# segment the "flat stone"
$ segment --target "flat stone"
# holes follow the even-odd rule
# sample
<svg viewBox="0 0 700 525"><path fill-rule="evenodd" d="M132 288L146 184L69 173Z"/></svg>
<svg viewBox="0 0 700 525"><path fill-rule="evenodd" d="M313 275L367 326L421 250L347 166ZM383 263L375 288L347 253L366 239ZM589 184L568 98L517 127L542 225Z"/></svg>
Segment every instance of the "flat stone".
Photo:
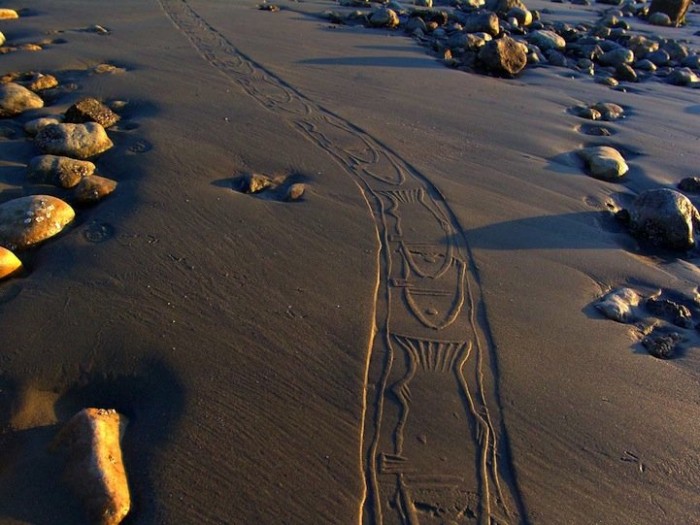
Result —
<svg viewBox="0 0 700 525"><path fill-rule="evenodd" d="M27 110L40 108L44 106L43 99L25 87L13 82L0 85L0 118L11 117L17 116Z"/></svg>
<svg viewBox="0 0 700 525"><path fill-rule="evenodd" d="M56 117L41 117L29 121L24 124L24 129L27 134L31 136L34 136L44 127L55 124L60 124L61 120Z"/></svg>
<svg viewBox="0 0 700 525"><path fill-rule="evenodd" d="M595 307L604 315L608 318L623 323L631 323L637 319L633 309L640 303L641 298L637 292L630 288L619 288L608 293L595 303Z"/></svg>
<svg viewBox="0 0 700 525"><path fill-rule="evenodd" d="M622 155L614 148L607 146L596 146L585 148L577 153L585 161L592 176L599 179L609 181L616 181L625 175L630 170Z"/></svg>
<svg viewBox="0 0 700 525"><path fill-rule="evenodd" d="M35 245L52 237L61 232L75 217L75 212L68 204L58 198L46 195L33 195L10 200L0 205L0 246L13 250L23 249Z"/></svg>
<svg viewBox="0 0 700 525"><path fill-rule="evenodd" d="M104 198L113 192L117 186L117 181L96 175L86 177L82 178L75 188L74 193L75 201L80 204L93 204Z"/></svg>
<svg viewBox="0 0 700 525"><path fill-rule="evenodd" d="M95 164L89 161L77 160L69 157L50 155L41 155L31 159L28 168L28 178L34 182L58 185L64 188L71 188L77 185L83 178L91 176L95 170Z"/></svg>
<svg viewBox="0 0 700 525"><path fill-rule="evenodd" d="M46 153L72 157L84 160L95 156L111 148L113 144L100 124L93 122L82 124L65 123L47 126L41 129L37 135L35 141L40 150Z"/></svg>
<svg viewBox="0 0 700 525"><path fill-rule="evenodd" d="M685 251L695 247L694 229L700 222L700 214L690 200L678 191L664 188L644 191L635 199L629 209L630 221L630 229L633 235L646 240L657 246L674 250Z"/></svg>
<svg viewBox="0 0 700 525"><path fill-rule="evenodd" d="M0 280L10 276L17 272L23 267L21 262L12 251L0 246Z"/></svg>
<svg viewBox="0 0 700 525"><path fill-rule="evenodd" d="M121 440L127 421L125 417L112 409L87 408L80 411L67 422L52 444L52 450L63 453L66 459L64 474L65 481L83 503L87 515L91 522L102 525L118 525L129 514L131 503L126 473L122 457Z"/></svg>
<svg viewBox="0 0 700 525"><path fill-rule="evenodd" d="M120 117L104 104L95 98L88 97L80 100L70 107L65 113L64 121L68 123L74 123L97 122L105 128L108 128L120 120Z"/></svg>

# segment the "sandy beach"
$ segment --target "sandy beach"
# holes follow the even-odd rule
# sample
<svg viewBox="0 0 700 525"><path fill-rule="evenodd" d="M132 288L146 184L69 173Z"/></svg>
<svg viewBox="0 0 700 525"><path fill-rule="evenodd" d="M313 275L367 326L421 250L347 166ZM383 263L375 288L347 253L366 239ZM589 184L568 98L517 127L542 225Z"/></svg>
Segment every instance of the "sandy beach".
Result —
<svg viewBox="0 0 700 525"><path fill-rule="evenodd" d="M700 177L700 82L673 86L662 73L611 88L584 71L543 63L530 65L512 79L444 65L448 57L402 30L333 23L323 12L376 9L321 0L274 2L279 10L260 9L257 1L221 0L33 0L24 4L0 2L21 16L0 22L9 50L0 56L0 75L32 71L55 76L59 86L40 93L45 106L0 119L0 205L27 195L53 195L74 204L75 218L57 237L16 253L24 269L0 282L0 525L86 524L83 502L63 484L61 459L48 449L62 426L83 407L115 409L129 419L121 446L132 503L124 524L624 524L700 524L700 251L659 249L633 235L620 214L645 190L674 189L683 178ZM119 183L113 193L96 203L75 203L71 190L27 180L27 166L42 151L23 126L37 117L59 117L84 96L111 106L121 119L106 131L114 146L91 159L98 175ZM693 55L700 49L700 9L693 3L682 27L662 27L628 16L629 34L683 41ZM530 0L526 6L551 23L594 24L611 5ZM577 152L589 146L614 146L630 169L614 181L594 178ZM640 295L626 323L608 319L595 305L607 293L625 287ZM586 120L579 111L602 102L620 105L625 115L617 120ZM672 337L672 355L657 358L647 341L660 334ZM685 325L652 307L660 301L685 308ZM264 191L246 193L253 174L263 174ZM684 192L697 207L700 195Z"/></svg>

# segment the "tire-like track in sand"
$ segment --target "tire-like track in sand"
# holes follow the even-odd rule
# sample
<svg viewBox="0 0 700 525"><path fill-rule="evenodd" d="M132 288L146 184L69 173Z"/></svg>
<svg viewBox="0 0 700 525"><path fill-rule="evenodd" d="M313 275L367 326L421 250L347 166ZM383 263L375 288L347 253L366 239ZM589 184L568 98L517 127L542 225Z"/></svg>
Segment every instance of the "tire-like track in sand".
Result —
<svg viewBox="0 0 700 525"><path fill-rule="evenodd" d="M363 421L360 436L365 489L359 523L416 525L430 523L491 524L525 523L524 510L513 474L498 400L496 360L477 273L464 232L440 191L423 174L355 124L318 105L239 50L183 0L158 0L165 14L205 60L255 100L334 158L359 186L375 221L379 247L375 334L368 350Z"/></svg>

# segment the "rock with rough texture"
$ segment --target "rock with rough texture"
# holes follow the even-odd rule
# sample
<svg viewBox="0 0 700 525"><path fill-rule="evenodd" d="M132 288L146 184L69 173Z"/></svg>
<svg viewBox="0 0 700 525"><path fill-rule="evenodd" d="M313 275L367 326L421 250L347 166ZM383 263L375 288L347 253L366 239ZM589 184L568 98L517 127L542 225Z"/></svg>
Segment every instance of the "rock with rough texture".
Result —
<svg viewBox="0 0 700 525"><path fill-rule="evenodd" d="M37 95L25 87L13 82L0 85L0 118L13 117L22 113L27 110L40 108L44 106L43 100Z"/></svg>
<svg viewBox="0 0 700 525"><path fill-rule="evenodd" d="M488 9L497 13L500 15L505 15L514 8L527 9L527 6L520 0L489 0L485 3Z"/></svg>
<svg viewBox="0 0 700 525"><path fill-rule="evenodd" d="M107 178L96 175L82 178L74 190L74 197L76 202L80 204L92 204L97 202L113 192L117 186L117 182Z"/></svg>
<svg viewBox="0 0 700 525"><path fill-rule="evenodd" d="M478 57L480 61L486 69L498 75L514 76L521 72L525 67L527 63L527 46L512 39L508 36L499 39L490 41L479 50Z"/></svg>
<svg viewBox="0 0 700 525"><path fill-rule="evenodd" d="M31 159L28 168L28 178L34 182L58 185L64 188L71 188L77 185L83 178L91 176L95 170L95 164L89 161L77 160L69 157L50 155L41 155Z"/></svg>
<svg viewBox="0 0 700 525"><path fill-rule="evenodd" d="M649 7L649 15L653 15L655 13L665 13L670 19L672 24L676 26L680 25L684 20L686 14L693 0L652 0L651 4Z"/></svg>
<svg viewBox="0 0 700 525"><path fill-rule="evenodd" d="M10 276L19 271L22 267L22 263L16 256L16 255L6 248L0 246L0 280Z"/></svg>
<svg viewBox="0 0 700 525"><path fill-rule="evenodd" d="M674 190L664 188L644 191L635 199L629 209L630 221L630 229L633 235L646 240L657 246L670 249L684 251L695 247L694 230L700 223L700 215L689 199L679 192Z"/></svg>
<svg viewBox="0 0 700 525"><path fill-rule="evenodd" d="M538 47L544 52L551 50L563 50L566 46L566 41L560 36L553 31L545 30L536 30L528 35L528 41Z"/></svg>
<svg viewBox="0 0 700 525"><path fill-rule="evenodd" d="M669 359L673 358L677 351L678 345L683 339L680 333L660 329L656 329L642 340L642 344L652 356L661 359Z"/></svg>
<svg viewBox="0 0 700 525"><path fill-rule="evenodd" d="M370 14L369 21L370 25L374 27L381 27L394 28L399 25L399 19L397 14L394 10L382 7L375 10Z"/></svg>
<svg viewBox="0 0 700 525"><path fill-rule="evenodd" d="M70 107L65 113L64 121L68 123L74 123L97 122L105 128L108 128L120 120L120 117L104 104L95 98L88 97L80 100Z"/></svg>
<svg viewBox="0 0 700 525"><path fill-rule="evenodd" d="M116 525L122 522L130 510L131 503L125 467L122 459L121 440L127 421L125 417L112 409L85 408L70 419L59 433L52 445L52 449L65 455L66 462L64 476L67 483L82 502L91 523L102 525Z"/></svg>
<svg viewBox="0 0 700 525"><path fill-rule="evenodd" d="M5 83L14 82L21 85L34 92L40 91L53 88L58 85L58 80L52 75L33 71L31 72L14 72L3 75L0 79L0 83L7 84Z"/></svg>
<svg viewBox="0 0 700 525"><path fill-rule="evenodd" d="M274 186L272 179L265 175L256 173L247 173L236 178L233 182L234 189L243 193L251 194L260 192L272 187Z"/></svg>
<svg viewBox="0 0 700 525"><path fill-rule="evenodd" d="M629 288L620 288L610 292L600 299L594 306L608 318L623 323L629 323L637 320L633 309L640 303L641 298L637 292Z"/></svg>
<svg viewBox="0 0 700 525"><path fill-rule="evenodd" d="M100 124L93 122L82 124L65 123L47 126L41 129L37 135L35 141L40 150L46 153L57 155L67 156L84 160L95 156L111 148L113 144Z"/></svg>
<svg viewBox="0 0 700 525"><path fill-rule="evenodd" d="M56 117L41 117L29 121L24 124L24 129L27 134L31 136L35 136L43 127L50 125L62 123L60 119Z"/></svg>
<svg viewBox="0 0 700 525"><path fill-rule="evenodd" d="M667 299L653 298L649 298L645 303L646 309L655 316L668 320L677 326L688 329L693 328L693 323L692 314L689 308L676 302Z"/></svg>
<svg viewBox="0 0 700 525"><path fill-rule="evenodd" d="M284 200L289 201L295 201L300 200L303 196L305 192L305 185L302 183L295 183L288 187L285 195Z"/></svg>
<svg viewBox="0 0 700 525"><path fill-rule="evenodd" d="M0 20L17 19L19 18L19 15L16 10L12 9L4 8L0 8Z"/></svg>
<svg viewBox="0 0 700 525"><path fill-rule="evenodd" d="M593 146L579 151L578 154L586 163L591 175L596 178L608 181L614 181L624 176L630 170L621 154L614 148L607 146Z"/></svg>
<svg viewBox="0 0 700 525"><path fill-rule="evenodd" d="M492 36L499 34L500 28L498 16L494 13L490 12L473 13L461 19L464 30L467 33L486 33Z"/></svg>
<svg viewBox="0 0 700 525"><path fill-rule="evenodd" d="M0 205L0 246L13 250L28 248L54 236L63 230L75 217L75 212L69 205L60 199L46 195L33 195L10 200Z"/></svg>

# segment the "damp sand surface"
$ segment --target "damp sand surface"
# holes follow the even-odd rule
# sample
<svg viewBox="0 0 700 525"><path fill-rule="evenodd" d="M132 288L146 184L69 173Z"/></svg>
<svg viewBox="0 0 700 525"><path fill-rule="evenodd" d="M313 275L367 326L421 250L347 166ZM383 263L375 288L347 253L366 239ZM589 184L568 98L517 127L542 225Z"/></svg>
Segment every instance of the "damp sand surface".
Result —
<svg viewBox="0 0 700 525"><path fill-rule="evenodd" d="M513 81L448 70L402 33L332 25L311 15L333 6L323 2L280 2L280 12L259 10L254 2L178 0L103 2L36 0L23 17L0 26L10 42L54 40L41 51L4 54L2 71L72 72L77 92L104 100L127 100L118 129L109 133L116 146L97 160L98 172L120 183L111 198L85 211L61 237L23 255L25 273L0 285L0 524L83 523L80 505L66 489L53 490L60 466L44 450L62 424L85 405L118 409L130 419L122 448L134 504L127 523L433 523L485 523L488 515L502 523L692 523L697 514L700 358L695 331L686 329L683 350L672 360L655 359L640 344L655 322L650 316L628 325L604 319L591 304L617 286L692 302L700 281L697 254L654 253L635 241L611 215L645 189L675 186L683 177L698 176L699 91L650 81L617 92L562 68L532 68ZM35 148L21 137L0 141L0 201L22 195L24 168ZM589 177L574 151L590 145L611 145L622 152L631 170L619 184ZM569 108L611 101L625 107L626 119L604 123L609 136L582 134L589 124ZM528 7L552 9L545 17L575 22L593 19L602 7L534 2ZM235 191L237 176L264 173L276 188L251 195ZM682 35L698 46L698 13L690 13L688 27L675 30L631 22L642 30ZM293 184L304 184L303 197L290 203L283 197ZM108 74L82 74L102 63L116 67Z"/></svg>

